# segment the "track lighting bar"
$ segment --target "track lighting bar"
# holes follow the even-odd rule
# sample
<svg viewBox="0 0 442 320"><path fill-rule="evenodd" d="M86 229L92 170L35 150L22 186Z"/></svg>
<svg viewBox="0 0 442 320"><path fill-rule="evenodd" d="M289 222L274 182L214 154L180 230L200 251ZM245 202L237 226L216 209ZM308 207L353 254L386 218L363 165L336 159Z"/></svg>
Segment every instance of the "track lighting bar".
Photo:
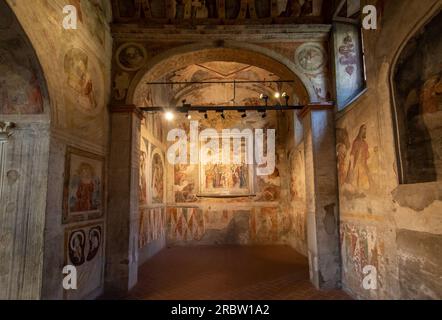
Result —
<svg viewBox="0 0 442 320"><path fill-rule="evenodd" d="M187 114L192 111L204 113L208 111L215 111L221 113L225 111L237 111L241 112L248 111L256 111L260 112L273 111L300 110L305 107L302 105L287 105L265 106L209 106L199 106L183 105L185 106L171 107L156 107L158 106L150 107L140 107L140 110L144 112L157 112L172 111Z"/></svg>
<svg viewBox="0 0 442 320"><path fill-rule="evenodd" d="M273 83L295 83L295 80L254 80L256 81L250 80L246 80L240 81L242 80L235 81L231 80L233 81L195 81L173 82L169 81L159 82L146 82L147 85L177 85L204 84L251 84L256 83L260 84Z"/></svg>

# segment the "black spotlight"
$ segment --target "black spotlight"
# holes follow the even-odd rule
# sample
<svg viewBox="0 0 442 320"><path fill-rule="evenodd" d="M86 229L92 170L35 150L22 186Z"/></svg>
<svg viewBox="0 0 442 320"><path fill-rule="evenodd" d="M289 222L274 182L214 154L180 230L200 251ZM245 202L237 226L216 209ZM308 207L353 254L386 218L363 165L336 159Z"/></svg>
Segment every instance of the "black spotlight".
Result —
<svg viewBox="0 0 442 320"><path fill-rule="evenodd" d="M206 120L207 118L208 120L208 113L206 112L204 116Z"/></svg>
<svg viewBox="0 0 442 320"><path fill-rule="evenodd" d="M223 111L221 114L221 118L224 119L225 119L225 115Z"/></svg>

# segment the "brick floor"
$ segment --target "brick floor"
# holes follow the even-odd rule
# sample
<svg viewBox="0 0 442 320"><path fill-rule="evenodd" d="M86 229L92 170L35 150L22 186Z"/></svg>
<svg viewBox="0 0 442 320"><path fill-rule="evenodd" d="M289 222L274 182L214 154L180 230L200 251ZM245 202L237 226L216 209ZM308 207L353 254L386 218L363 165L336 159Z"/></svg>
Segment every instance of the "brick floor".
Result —
<svg viewBox="0 0 442 320"><path fill-rule="evenodd" d="M285 246L258 246L254 247L236 246L218 246L214 247L175 247L165 249L139 268L139 283L124 299L161 300L294 300L351 299L348 295L339 290L325 292L316 290L309 281L308 260L289 247Z"/></svg>

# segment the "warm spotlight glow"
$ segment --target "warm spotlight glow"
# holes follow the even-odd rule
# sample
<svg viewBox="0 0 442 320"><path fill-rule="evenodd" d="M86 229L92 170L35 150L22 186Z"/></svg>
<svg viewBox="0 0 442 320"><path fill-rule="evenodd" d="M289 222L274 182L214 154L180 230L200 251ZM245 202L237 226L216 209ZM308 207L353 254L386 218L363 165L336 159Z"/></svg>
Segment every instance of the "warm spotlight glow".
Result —
<svg viewBox="0 0 442 320"><path fill-rule="evenodd" d="M268 98L268 96L264 94L260 94L260 99L263 100L267 100Z"/></svg>
<svg viewBox="0 0 442 320"><path fill-rule="evenodd" d="M190 120L192 119L192 116L189 114L187 114L186 117L189 121Z"/></svg>
<svg viewBox="0 0 442 320"><path fill-rule="evenodd" d="M174 115L171 111L167 111L165 114L165 119L168 121L172 121L174 119Z"/></svg>
<svg viewBox="0 0 442 320"><path fill-rule="evenodd" d="M281 95L279 92L276 92L274 95L275 98L278 99L282 96Z"/></svg>

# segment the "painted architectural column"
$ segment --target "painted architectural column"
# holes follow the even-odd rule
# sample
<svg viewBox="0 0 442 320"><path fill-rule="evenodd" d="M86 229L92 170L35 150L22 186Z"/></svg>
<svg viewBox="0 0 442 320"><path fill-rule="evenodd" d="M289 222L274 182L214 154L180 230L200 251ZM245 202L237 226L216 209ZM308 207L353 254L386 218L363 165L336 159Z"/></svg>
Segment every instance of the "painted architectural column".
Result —
<svg viewBox="0 0 442 320"><path fill-rule="evenodd" d="M340 287L341 279L341 268L339 242L339 211L336 156L334 107L330 104L321 104L317 105L308 105L300 112L300 116L303 120L305 148L307 224L308 250L311 282L319 289L332 289Z"/></svg>
<svg viewBox="0 0 442 320"><path fill-rule="evenodd" d="M139 207L138 198L139 164L140 127L142 114L135 106L125 106L111 108L111 132L108 174L108 200L106 266L106 276L105 283L107 292L116 293L123 293L128 291L137 283L138 263L138 223Z"/></svg>

